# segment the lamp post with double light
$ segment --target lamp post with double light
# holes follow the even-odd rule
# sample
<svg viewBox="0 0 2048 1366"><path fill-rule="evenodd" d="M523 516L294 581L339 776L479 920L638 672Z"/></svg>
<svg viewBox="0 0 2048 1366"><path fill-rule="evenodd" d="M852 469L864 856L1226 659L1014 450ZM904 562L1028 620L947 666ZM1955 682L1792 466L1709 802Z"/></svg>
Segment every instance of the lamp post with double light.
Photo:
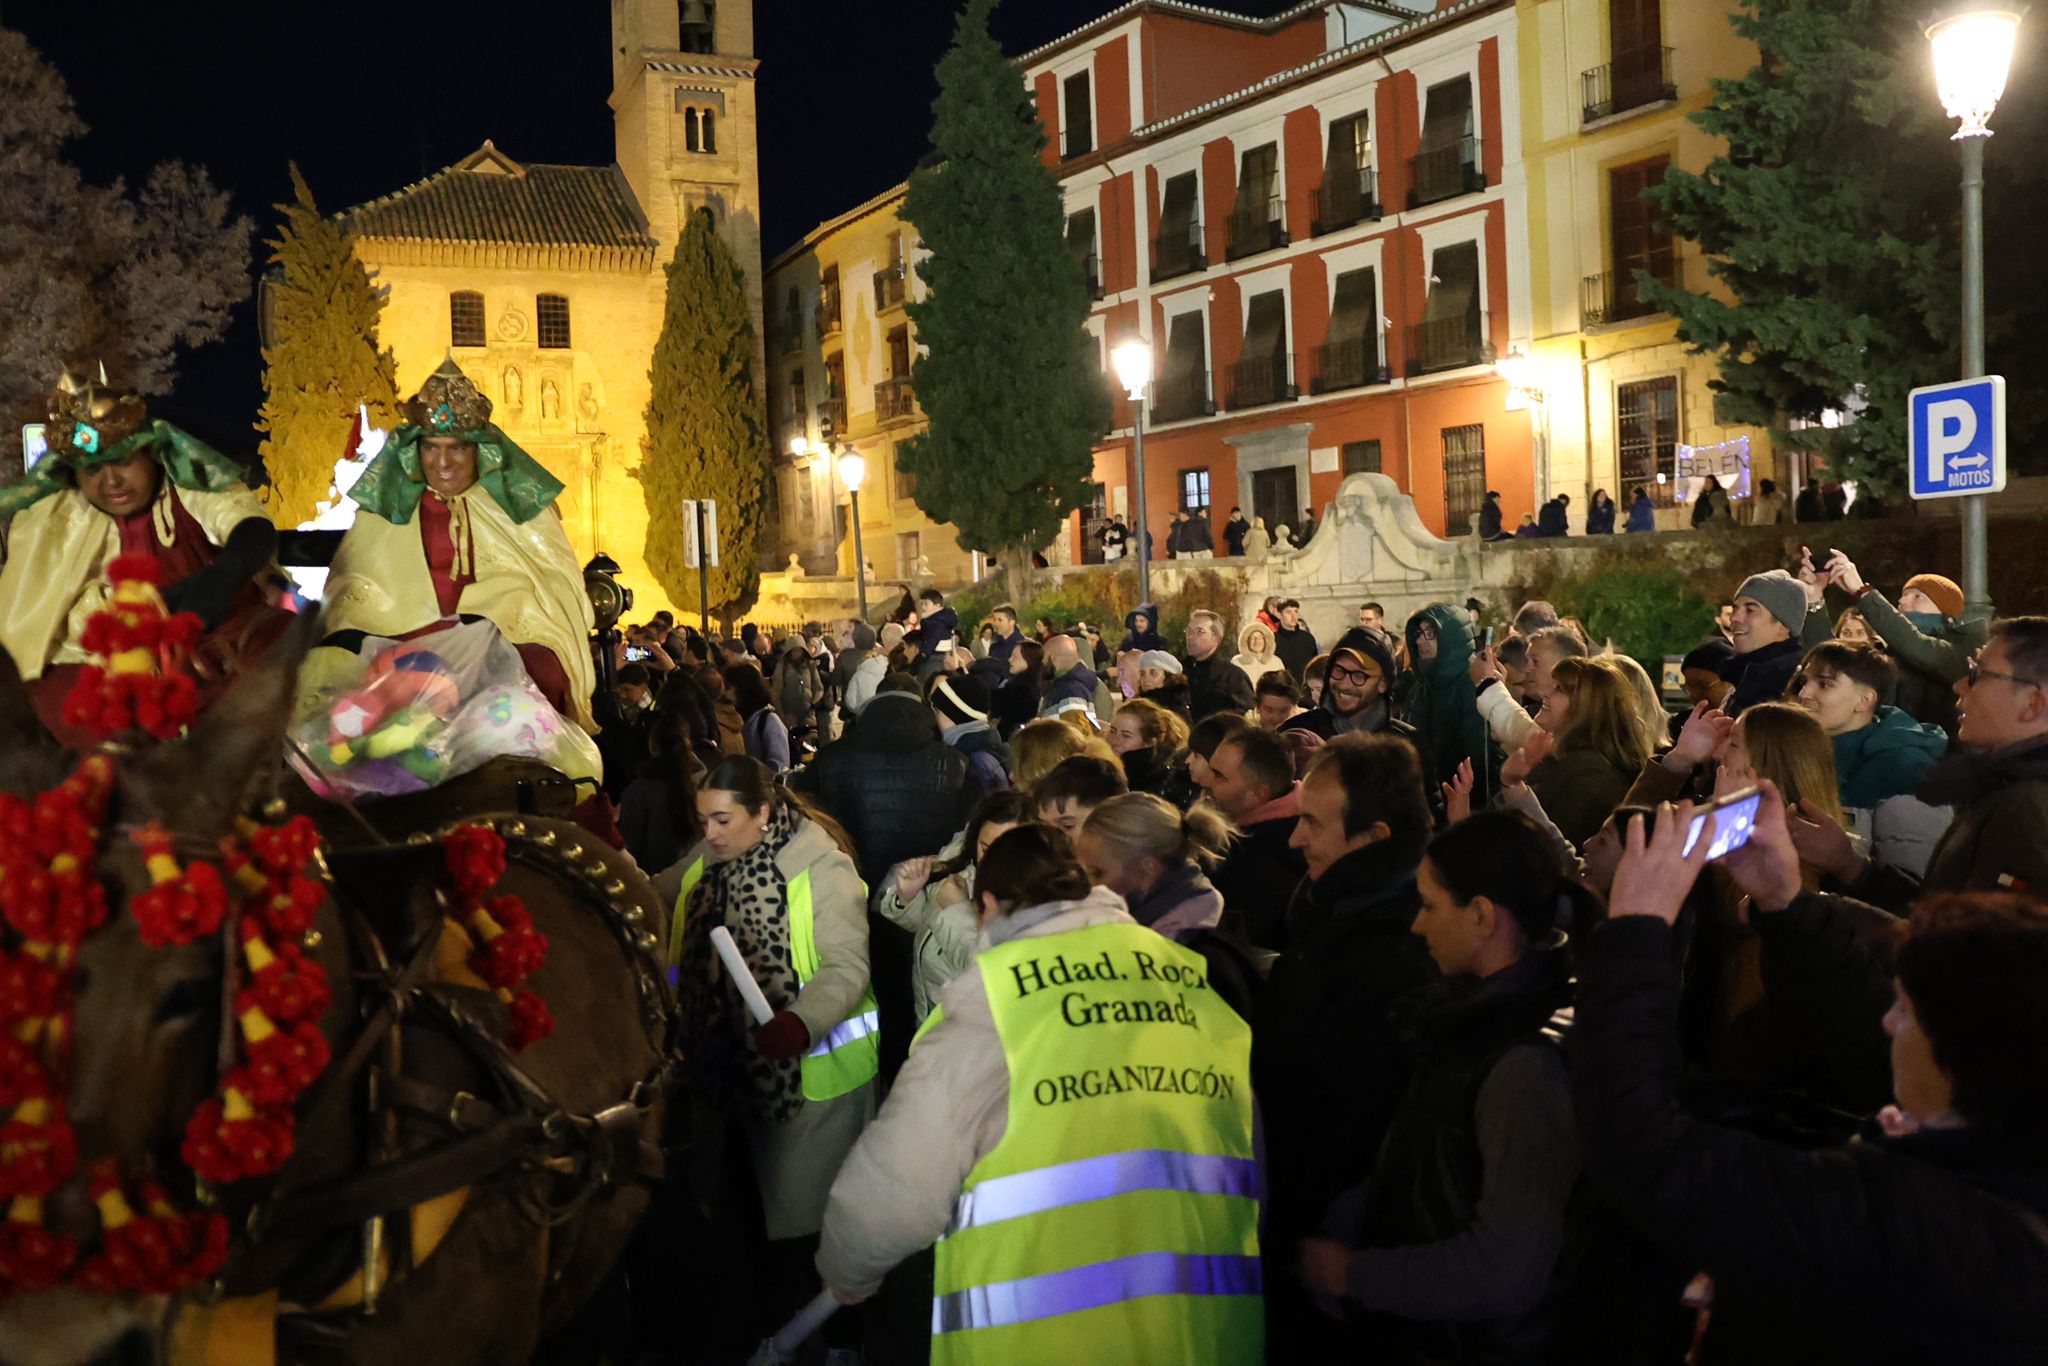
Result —
<svg viewBox="0 0 2048 1366"><path fill-rule="evenodd" d="M1153 360L1151 347L1141 339L1133 338L1120 343L1111 353L1111 362L1119 382L1125 389L1133 409L1133 537L1136 545L1139 601L1152 602L1149 590L1149 545L1146 526L1146 513L1144 457L1144 421L1146 393L1152 378Z"/></svg>
<svg viewBox="0 0 2048 1366"><path fill-rule="evenodd" d="M1946 113L1961 124L1953 139L1959 143L1962 166L1962 298L1961 379L1977 378L1985 373L1983 292L1984 284L1982 218L1984 140L1990 136L1988 121L2006 87L2023 6L1998 0L1968 0L1949 6L1925 28L1932 52L1938 93ZM1963 582L1966 619L1987 619L1992 611L1988 588L1987 494L1962 498Z"/></svg>

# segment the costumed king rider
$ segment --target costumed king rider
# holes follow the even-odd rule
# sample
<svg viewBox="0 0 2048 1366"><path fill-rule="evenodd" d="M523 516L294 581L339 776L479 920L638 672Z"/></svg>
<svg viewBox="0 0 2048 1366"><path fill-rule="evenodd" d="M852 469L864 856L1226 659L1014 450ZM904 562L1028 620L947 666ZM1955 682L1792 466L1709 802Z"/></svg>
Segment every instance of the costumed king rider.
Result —
<svg viewBox="0 0 2048 1366"><path fill-rule="evenodd" d="M77 749L97 739L62 723L63 701L91 656L81 645L86 625L110 600L107 565L118 556L150 556L158 566L167 610L194 612L205 629L183 666L198 680L201 712L283 635L293 616L273 604L259 582L273 574L278 533L232 460L171 423L150 416L143 398L108 383L103 366L97 382L67 371L48 403L47 453L23 481L0 491L0 515L13 514L9 558L0 573L0 638L31 690L38 716L60 741Z"/></svg>
<svg viewBox="0 0 2048 1366"><path fill-rule="evenodd" d="M403 408L406 418L349 492L361 509L333 559L324 606L328 636L308 666L315 687L323 666L347 666L365 638L415 639L464 621L489 620L516 649L533 683L557 711L594 735L591 699L596 682L589 642L595 616L555 501L565 487L490 421L493 406L450 357Z"/></svg>

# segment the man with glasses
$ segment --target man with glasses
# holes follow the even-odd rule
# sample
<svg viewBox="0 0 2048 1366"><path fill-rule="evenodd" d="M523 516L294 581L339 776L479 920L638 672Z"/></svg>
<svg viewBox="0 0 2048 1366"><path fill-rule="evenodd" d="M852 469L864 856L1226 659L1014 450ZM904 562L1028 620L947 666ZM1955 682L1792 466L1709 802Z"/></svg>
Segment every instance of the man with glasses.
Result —
<svg viewBox="0 0 2048 1366"><path fill-rule="evenodd" d="M1241 716L1253 710L1256 700L1251 682L1243 670L1231 662L1220 650L1225 638L1222 620L1216 613L1204 610L1191 613L1186 629L1187 663L1192 720L1198 722L1210 715L1226 712Z"/></svg>
<svg viewBox="0 0 2048 1366"><path fill-rule="evenodd" d="M1328 656L1326 683L1319 708L1329 720L1331 735L1388 733L1411 739L1414 730L1392 715L1391 692L1397 671L1391 650L1382 636L1369 630L1355 629L1347 633Z"/></svg>
<svg viewBox="0 0 2048 1366"><path fill-rule="evenodd" d="M1955 807L1956 816L1936 847L1917 889L1891 870L1872 867L1833 824L1804 809L1791 823L1803 857L1821 867L1854 895L1892 907L1902 907L1914 893L2003 890L2048 895L2048 616L2023 616L1992 622L1987 640L1954 688L1959 701L1959 750L1932 765L1914 792L1923 803Z"/></svg>

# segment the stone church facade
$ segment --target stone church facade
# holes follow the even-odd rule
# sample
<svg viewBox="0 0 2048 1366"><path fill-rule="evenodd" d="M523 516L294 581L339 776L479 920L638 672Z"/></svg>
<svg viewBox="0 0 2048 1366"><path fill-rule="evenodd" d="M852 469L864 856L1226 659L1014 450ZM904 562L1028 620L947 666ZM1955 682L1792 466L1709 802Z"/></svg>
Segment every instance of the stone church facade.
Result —
<svg viewBox="0 0 2048 1366"><path fill-rule="evenodd" d="M746 275L755 336L761 336L761 256L751 0L611 0L615 161L602 167L526 163L488 141L471 155L416 183L346 212L359 257L387 295L380 340L395 351L400 394L411 394L449 352L492 400L497 423L566 484L560 507L579 559L603 550L619 560L643 618L665 598L645 569L650 541L681 534L680 514L649 513L638 481L651 360L664 309L667 265L688 215L708 206Z"/></svg>

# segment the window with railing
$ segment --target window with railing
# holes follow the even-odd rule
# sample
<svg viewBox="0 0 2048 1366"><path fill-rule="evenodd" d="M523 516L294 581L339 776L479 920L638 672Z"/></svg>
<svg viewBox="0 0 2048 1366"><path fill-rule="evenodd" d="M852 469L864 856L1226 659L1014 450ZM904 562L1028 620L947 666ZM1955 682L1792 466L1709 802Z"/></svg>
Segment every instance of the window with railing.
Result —
<svg viewBox="0 0 2048 1366"><path fill-rule="evenodd" d="M825 396L820 408L820 424L826 436L844 436L847 431L847 409L843 355L835 354L825 359Z"/></svg>
<svg viewBox="0 0 2048 1366"><path fill-rule="evenodd" d="M901 306L905 297L906 268L903 253L901 234L890 237L890 260L874 275L874 290L876 309L882 311Z"/></svg>
<svg viewBox="0 0 2048 1366"><path fill-rule="evenodd" d="M1381 217L1377 197L1376 173L1372 164L1368 117L1364 112L1331 121L1322 180L1316 191L1313 233L1323 234Z"/></svg>
<svg viewBox="0 0 2048 1366"><path fill-rule="evenodd" d="M1343 443L1341 450L1341 469L1344 476L1363 473L1382 473L1382 456L1381 441L1376 438Z"/></svg>
<svg viewBox="0 0 2048 1366"><path fill-rule="evenodd" d="M1093 208L1078 211L1068 216L1065 231L1065 243L1069 253L1082 269L1084 282L1091 299L1100 300L1103 296L1104 290L1096 241L1096 214Z"/></svg>
<svg viewBox="0 0 2048 1366"><path fill-rule="evenodd" d="M887 422L901 420L914 416L914 397L911 380L911 352L907 327L898 325L890 330L886 338L886 351L889 368L888 377L877 383L874 389L874 405L878 421Z"/></svg>
<svg viewBox="0 0 2048 1366"><path fill-rule="evenodd" d="M1072 159L1093 151L1092 120L1092 104L1089 73L1082 72L1065 78L1062 88L1063 116L1064 125L1062 151L1063 159Z"/></svg>
<svg viewBox="0 0 2048 1366"><path fill-rule="evenodd" d="M825 268L821 275L819 302L817 314L817 327L821 338L839 333L842 325L842 311L839 268L835 265Z"/></svg>
<svg viewBox="0 0 2048 1366"><path fill-rule="evenodd" d="M486 345L484 299L479 291L455 291L450 294L451 347L480 347Z"/></svg>
<svg viewBox="0 0 2048 1366"><path fill-rule="evenodd" d="M1437 248L1431 255L1431 276L1423 321L1409 328L1408 371L1410 375L1491 363L1494 357L1487 331L1477 242L1468 241Z"/></svg>
<svg viewBox="0 0 2048 1366"><path fill-rule="evenodd" d="M1210 470L1206 467L1196 467L1179 470L1178 507L1183 512L1197 512L1210 508Z"/></svg>
<svg viewBox="0 0 2048 1366"><path fill-rule="evenodd" d="M1325 343L1318 349L1315 392L1330 392L1382 383L1388 380L1380 347L1381 312L1378 304L1375 269L1368 267L1340 273L1334 283L1333 309Z"/></svg>
<svg viewBox="0 0 2048 1366"><path fill-rule="evenodd" d="M1418 152L1411 160L1410 207L1417 207L1486 188L1470 80L1462 76L1430 87L1426 93L1423 125Z"/></svg>
<svg viewBox="0 0 2048 1366"><path fill-rule="evenodd" d="M1582 322L1589 326L1623 321L1657 312L1659 307L1642 288L1642 276L1667 284L1678 282L1677 250L1668 217L1648 194L1663 182L1669 158L1659 157L1609 170L1609 201L1611 270L1582 282Z"/></svg>
<svg viewBox="0 0 2048 1366"><path fill-rule="evenodd" d="M1441 429L1446 514L1445 518L1446 534L1454 537L1469 534L1473 519L1481 510L1486 490L1486 474L1483 424L1470 424Z"/></svg>
<svg viewBox="0 0 2048 1366"><path fill-rule="evenodd" d="M1281 290L1269 290L1253 296L1248 302L1245 340L1241 357L1231 368L1230 408L1237 409L1293 400L1297 395L1291 370L1285 330L1285 296Z"/></svg>
<svg viewBox="0 0 2048 1366"><path fill-rule="evenodd" d="M1662 45L1661 0L1608 0L1608 62L1583 73L1583 120L1591 122L1664 101L1676 100L1676 89L1672 77L1670 49Z"/></svg>
<svg viewBox="0 0 2048 1366"><path fill-rule="evenodd" d="M1616 500L1625 507L1633 498L1635 488L1643 487L1658 506L1671 506L1674 500L1676 451L1678 440L1678 378L1670 376L1616 386L1616 434L1617 466L1620 486Z"/></svg>
<svg viewBox="0 0 2048 1366"><path fill-rule="evenodd" d="M1166 353L1160 377L1155 381L1152 410L1155 420L1166 422L1213 414L1215 410L1209 388L1204 317L1200 311L1190 311L1174 316L1169 323Z"/></svg>
<svg viewBox="0 0 2048 1366"><path fill-rule="evenodd" d="M1236 259L1288 245L1282 202L1278 188L1278 147L1274 142L1246 149L1242 154L1237 193L1228 227L1226 254L1229 259Z"/></svg>
<svg viewBox="0 0 2048 1366"><path fill-rule="evenodd" d="M536 301L537 327L537 345L543 349L569 349L572 345L569 302L565 296L554 294L540 294Z"/></svg>
<svg viewBox="0 0 2048 1366"><path fill-rule="evenodd" d="M1206 269L1198 199L1198 176L1194 171L1170 177L1163 187L1159 235L1153 243L1153 278L1164 279Z"/></svg>

